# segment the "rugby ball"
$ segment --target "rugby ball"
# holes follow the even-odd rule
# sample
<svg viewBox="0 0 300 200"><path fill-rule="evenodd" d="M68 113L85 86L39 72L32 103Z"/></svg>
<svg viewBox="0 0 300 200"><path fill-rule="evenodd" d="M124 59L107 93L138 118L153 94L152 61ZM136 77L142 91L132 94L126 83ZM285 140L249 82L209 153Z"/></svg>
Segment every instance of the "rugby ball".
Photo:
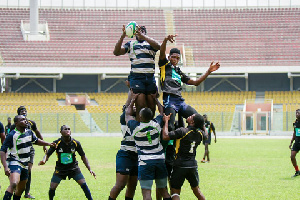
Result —
<svg viewBox="0 0 300 200"><path fill-rule="evenodd" d="M134 21L130 21L132 22L129 22L125 28L126 34L129 38L133 38L134 34L135 35L137 27L137 23Z"/></svg>

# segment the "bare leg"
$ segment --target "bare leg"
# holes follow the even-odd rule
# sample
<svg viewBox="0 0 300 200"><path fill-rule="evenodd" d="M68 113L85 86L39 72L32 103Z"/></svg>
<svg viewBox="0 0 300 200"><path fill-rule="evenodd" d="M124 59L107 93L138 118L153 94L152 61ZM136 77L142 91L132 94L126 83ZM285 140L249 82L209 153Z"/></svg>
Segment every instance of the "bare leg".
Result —
<svg viewBox="0 0 300 200"><path fill-rule="evenodd" d="M162 196L158 188L156 190L156 200L162 200Z"/></svg>
<svg viewBox="0 0 300 200"><path fill-rule="evenodd" d="M140 121L139 113L141 109L146 107L147 106L146 101L146 96L145 94L142 94L138 95L138 96L135 103L136 103L136 120L139 121Z"/></svg>
<svg viewBox="0 0 300 200"><path fill-rule="evenodd" d="M125 187L129 178L129 175L123 175L119 173L116 173L116 181L115 186L111 189L110 193L110 197L114 199L116 199L120 193Z"/></svg>
<svg viewBox="0 0 300 200"><path fill-rule="evenodd" d="M179 197L181 190L182 189L177 189L171 188L171 193L173 196L172 199L173 200L180 200L180 195ZM173 194L178 194L176 195Z"/></svg>
<svg viewBox="0 0 300 200"><path fill-rule="evenodd" d="M16 190L18 183L19 185L20 179L20 174L18 173L11 173L9 177L10 184L6 191L9 191L7 192L14 194L12 193Z"/></svg>
<svg viewBox="0 0 300 200"><path fill-rule="evenodd" d="M195 187L190 189L192 189L194 194L197 198L199 200L205 200L205 198L203 194L201 192L199 186Z"/></svg>
<svg viewBox="0 0 300 200"><path fill-rule="evenodd" d="M150 108L153 113L153 116L155 116L156 107L156 103L152 96L151 95L147 95L146 97L147 101L147 107Z"/></svg>
<svg viewBox="0 0 300 200"><path fill-rule="evenodd" d="M151 195L151 190L146 189L142 189L143 200L152 200Z"/></svg>
<svg viewBox="0 0 300 200"><path fill-rule="evenodd" d="M205 144L205 152L204 159L206 155L207 159L207 161L210 161L209 154L208 145L210 144L206 143Z"/></svg>
<svg viewBox="0 0 300 200"><path fill-rule="evenodd" d="M22 182L21 180L17 186L16 190L15 191L15 195L17 196L21 196L23 192L25 189L27 180L23 180Z"/></svg>
<svg viewBox="0 0 300 200"><path fill-rule="evenodd" d="M170 198L170 196L167 190L167 186L166 188L157 188L157 189L160 193L163 198Z"/></svg>
<svg viewBox="0 0 300 200"><path fill-rule="evenodd" d="M125 197L133 198L134 197L137 184L138 178L137 180L137 176L129 176L129 178L127 182L127 188L126 192Z"/></svg>
<svg viewBox="0 0 300 200"><path fill-rule="evenodd" d="M297 167L296 154L299 152L295 151L291 151L291 161L294 167Z"/></svg>

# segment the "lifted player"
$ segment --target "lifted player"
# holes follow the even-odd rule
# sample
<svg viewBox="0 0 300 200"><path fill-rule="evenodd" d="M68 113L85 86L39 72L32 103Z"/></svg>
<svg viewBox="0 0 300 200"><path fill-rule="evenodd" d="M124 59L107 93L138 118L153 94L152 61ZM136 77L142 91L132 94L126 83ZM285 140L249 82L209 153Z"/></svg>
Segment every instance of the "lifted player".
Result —
<svg viewBox="0 0 300 200"><path fill-rule="evenodd" d="M136 104L137 114L143 107L150 107L153 113L155 110L155 103L150 95L156 93L156 83L154 75L155 71L155 57L156 53L160 48L160 43L146 35L148 34L145 26L138 27L138 29L136 32L136 41L131 41L127 42L123 47L122 45L123 41L126 35L125 26L123 26L121 38L119 40L116 44L113 53L117 56L124 55L128 53L131 63L130 82L130 87L132 91L136 94L140 93L137 99ZM137 121L140 121L138 114L136 117Z"/></svg>
<svg viewBox="0 0 300 200"><path fill-rule="evenodd" d="M161 88L163 92L163 100L165 111L166 116L172 113L171 117L169 121L169 129L170 131L174 130L174 125L176 113L180 113L182 117L187 118L192 115L197 113L197 111L189 105L187 105L181 95L182 88L181 83L185 83L185 84L198 86L202 82L213 72L220 68L218 61L215 65L214 62L211 63L209 68L205 74L195 80L193 80L188 76L182 72L180 68L177 65L180 59L180 55L181 53L179 49L175 48L171 49L168 58L166 58L166 49L167 41L174 42L176 35L168 35L164 40L161 46L159 60L160 74Z"/></svg>
<svg viewBox="0 0 300 200"><path fill-rule="evenodd" d="M66 179L66 177L73 178L81 187L84 192L87 199L92 200L92 197L89 189L87 185L84 177L79 168L75 153L77 151L86 167L89 171L96 179L96 175L91 169L87 158L85 154L79 141L76 140L71 137L71 131L69 126L63 125L60 132L62 137L54 141L56 146L49 149L46 155L43 160L39 162L39 165L44 165L55 150L58 158L56 164L55 171L51 180L49 194L49 200L53 200L55 195L55 191L61 181Z"/></svg>
<svg viewBox="0 0 300 200"><path fill-rule="evenodd" d="M293 124L294 130L293 134L289 147L291 150L291 157L290 155L291 161L295 169L295 174L291 177L295 177L300 175L300 172L297 163L296 156L300 149L300 109L297 109L296 112L296 120ZM294 144L293 147L292 146L294 140L295 142Z"/></svg>
<svg viewBox="0 0 300 200"><path fill-rule="evenodd" d="M1 155L1 161L4 168L5 173L9 178L10 184L5 193L3 200L10 200L14 191L14 195L13 199L16 200L20 199L25 187L28 177L28 164L30 160L30 148L32 145L32 143L42 146L50 146L54 147L56 145L53 143L51 144L37 138L33 132L27 128L27 121L25 117L21 115L18 115L14 117L15 129L10 132L7 136L2 146L0 151ZM6 159L6 154L8 155Z"/></svg>
<svg viewBox="0 0 300 200"><path fill-rule="evenodd" d="M201 162L203 163L210 162L208 146L209 145L211 144L211 132L213 132L215 137L214 142L215 140L215 144L217 140L216 139L216 134L214 124L212 122L208 121L208 118L206 114L203 115L204 119L204 124L206 129L208 133L208 139L203 141L203 143L205 146L205 150L203 160ZM205 161L205 157L207 157L207 161Z"/></svg>
<svg viewBox="0 0 300 200"><path fill-rule="evenodd" d="M165 123L163 129L163 140L174 140L176 144L175 148L176 148L175 160L173 164L173 168L170 179L171 191L173 200L179 200L180 198L181 187L183 186L185 179L187 179L195 196L196 196L198 200L204 200L205 198L201 192L199 186L199 180L197 164L196 158L196 149L203 139L203 133L205 133L204 121L203 117L199 114L194 114L187 118L188 127L186 128L183 127L170 132L168 130L168 123L172 114L166 116L165 113L163 119Z"/></svg>

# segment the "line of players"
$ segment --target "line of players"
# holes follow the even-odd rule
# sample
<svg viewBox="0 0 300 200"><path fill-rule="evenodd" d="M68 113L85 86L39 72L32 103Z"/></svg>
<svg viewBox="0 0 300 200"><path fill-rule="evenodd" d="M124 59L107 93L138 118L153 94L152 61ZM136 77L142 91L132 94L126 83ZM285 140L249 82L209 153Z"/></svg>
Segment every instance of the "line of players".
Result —
<svg viewBox="0 0 300 200"><path fill-rule="evenodd" d="M120 120L123 134L123 140L121 143L121 147L116 156L116 184L111 190L108 200L113 200L117 198L122 189L127 185L125 200L133 199L138 179L141 186L143 198L146 200L151 199L151 190L154 179L156 183L157 192L157 199L180 199L181 188L186 178L189 182L194 194L199 199L205 199L199 188L199 180L197 167L196 154L196 149L203 139L208 137L208 133L204 124L204 118L192 107L186 103L181 94L182 88L182 83L197 86L207 78L209 74L215 71L220 67L219 63L211 63L209 68L204 75L194 80L182 72L178 64L180 60L181 54L180 50L176 48L171 49L168 57L166 57L166 48L168 40L173 44L177 35L167 35L161 44L152 38L148 37L146 28L144 26L138 27L136 34L136 41L129 41L123 46L121 46L126 35L124 25L123 32L113 51L116 56L123 55L128 53L131 63L131 70L128 80L130 89L123 113ZM157 99L158 93L154 75L155 71L155 53L160 50L159 60L161 89L163 93L163 107ZM185 129L182 123L178 123L180 127L175 130L175 121L176 113L185 118L188 125ZM155 109L157 105L160 114L154 120ZM171 197L167 190L167 186L168 178L171 189ZM206 155L209 162L208 147L206 144L207 151L204 155L204 162ZM207 123L208 126L215 132L213 124ZM137 107L134 113L133 104Z"/></svg>

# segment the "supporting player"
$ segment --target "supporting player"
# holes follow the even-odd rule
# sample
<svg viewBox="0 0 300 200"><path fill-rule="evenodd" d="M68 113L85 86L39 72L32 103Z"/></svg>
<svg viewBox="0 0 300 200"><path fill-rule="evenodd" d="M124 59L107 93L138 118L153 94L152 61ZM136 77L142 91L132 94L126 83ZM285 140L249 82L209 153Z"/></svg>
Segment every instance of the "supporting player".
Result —
<svg viewBox="0 0 300 200"><path fill-rule="evenodd" d="M25 188L28 177L28 164L30 160L30 148L32 145L32 143L42 146L55 146L54 142L51 144L37 138L33 132L27 128L27 121L25 117L21 115L16 115L14 121L16 128L9 133L6 138L2 146L0 151L1 155L1 161L5 171L5 175L9 177L10 184L5 193L3 200L10 200L12 196L14 200L21 199L21 196ZM8 156L6 160L6 158L6 152Z"/></svg>
<svg viewBox="0 0 300 200"><path fill-rule="evenodd" d="M156 93L156 83L154 75L155 71L155 56L156 52L160 49L160 44L155 40L147 36L147 31L145 26L140 26L136 32L136 41L131 41L127 42L123 47L122 45L123 41L126 35L125 26L123 26L123 32L120 39L116 44L113 53L117 56L123 55L128 53L131 63L130 82L130 86L134 94L140 93L136 102L137 114L143 107L150 107L153 113L155 110L155 103L150 95ZM140 121L139 116L136 116L137 121Z"/></svg>
<svg viewBox="0 0 300 200"><path fill-rule="evenodd" d="M300 175L299 167L298 167L297 163L296 156L300 149L300 109L297 109L296 112L296 120L293 124L294 130L293 134L289 147L291 150L291 157L290 155L291 161L295 169L295 174L291 177L295 177ZM294 141L295 141L294 146L293 143ZM293 147L292 146L293 144Z"/></svg>
<svg viewBox="0 0 300 200"><path fill-rule="evenodd" d="M166 116L172 113L171 117L169 121L169 129L170 131L174 130L174 125L176 113L180 113L182 117L187 118L192 115L197 113L197 111L189 105L187 105L181 95L182 88L181 84L182 82L189 85L193 85L198 86L202 82L213 72L220 68L218 61L215 65L214 62L211 63L209 68L205 74L195 80L193 80L181 71L181 70L177 65L180 59L180 50L176 48L171 49L167 60L166 56L166 52L165 54L166 49L167 41L174 42L176 35L168 35L164 40L161 46L159 60L160 72L161 88L163 92L163 100L165 111Z"/></svg>
<svg viewBox="0 0 300 200"><path fill-rule="evenodd" d="M3 124L0 122L0 133L1 143L2 145L5 139L5 135L6 136Z"/></svg>
<svg viewBox="0 0 300 200"><path fill-rule="evenodd" d="M170 180L172 197L173 200L179 200L180 198L181 187L183 186L185 179L187 179L191 187L194 194L198 200L204 200L205 198L201 192L199 186L199 180L197 164L196 158L196 149L203 139L203 133L205 133L204 121L203 117L199 114L194 114L187 118L188 127L186 128L183 127L170 132L168 130L168 123L172 114L170 113L167 117L164 113L163 119L165 123L163 129L163 140L174 140L176 144L176 153Z"/></svg>
<svg viewBox="0 0 300 200"><path fill-rule="evenodd" d="M206 114L203 115L204 119L204 124L206 129L208 133L208 139L203 141L203 143L205 146L205 150L203 158L201 162L204 163L208 162L208 163L210 162L208 146L209 145L211 144L211 132L213 132L215 137L214 142L215 140L215 144L217 140L216 139L216 134L214 124L210 121L208 121L208 118ZM205 159L207 156L207 161L205 161Z"/></svg>
<svg viewBox="0 0 300 200"><path fill-rule="evenodd" d="M121 129L123 135L123 139L121 142L121 147L116 156L116 182L114 186L110 192L109 200L115 200L123 189L127 186L125 196L125 200L133 200L136 188L137 183L138 169L138 157L137 153L134 139L130 132L125 120L125 109L123 109L123 113L120 117ZM126 102L125 106L126 108L130 104L132 91L129 91L128 96L129 101Z"/></svg>
<svg viewBox="0 0 300 200"><path fill-rule="evenodd" d="M25 194L24 196L25 198L36 199L30 194L31 178L31 171L33 166L35 151L35 150L32 145L30 151L30 160L28 164L28 180L26 184ZM28 129L31 129L36 135L39 139L43 140L43 137L37 127L36 123L32 120L27 119ZM17 114L20 115L24 115L22 116L27 117L27 110L24 106L20 106L17 110ZM15 126L15 124L14 123L11 127L11 130L14 130ZM43 151L46 152L48 148L44 147L43 147Z"/></svg>
<svg viewBox="0 0 300 200"><path fill-rule="evenodd" d="M91 193L87 185L84 177L79 168L75 153L77 151L86 167L89 171L94 177L96 180L96 175L91 169L87 158L85 154L79 141L76 140L71 137L71 131L69 126L63 125L60 132L62 137L54 141L55 146L50 148L42 161L39 162L39 165L44 165L55 150L58 157L56 163L55 171L53 174L50 185L49 194L49 200L53 200L55 195L55 191L61 181L62 180L66 180L67 176L69 179L73 178L81 187L84 192L87 199L92 200Z"/></svg>
<svg viewBox="0 0 300 200"><path fill-rule="evenodd" d="M138 95L139 94L134 94L131 102L129 106L126 111L125 119L131 133L134 137L137 149L139 161L138 172L138 177L142 190L143 200L151 200L151 192L153 181L155 179L157 191L159 190L164 200L171 200L171 198L167 191L167 170L165 164L165 157L163 148L160 142L160 135L162 124L162 114L153 119L153 114L150 108L143 108L139 113L141 122L136 121L132 116L133 110L133 105ZM158 101L156 97L155 99L160 113L163 113L163 108ZM157 96L154 94L152 98Z"/></svg>
<svg viewBox="0 0 300 200"><path fill-rule="evenodd" d="M12 124L11 123L11 119L9 116L7 119L8 124L7 122L7 125L5 127L5 134L6 136L9 132L10 134Z"/></svg>

